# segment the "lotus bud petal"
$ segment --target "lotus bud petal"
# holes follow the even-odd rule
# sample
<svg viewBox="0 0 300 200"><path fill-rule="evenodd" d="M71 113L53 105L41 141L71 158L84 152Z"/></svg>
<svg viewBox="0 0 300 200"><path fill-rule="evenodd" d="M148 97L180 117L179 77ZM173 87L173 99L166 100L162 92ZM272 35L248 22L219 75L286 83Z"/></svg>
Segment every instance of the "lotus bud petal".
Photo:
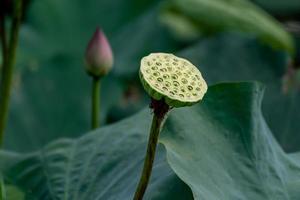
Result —
<svg viewBox="0 0 300 200"><path fill-rule="evenodd" d="M97 77L101 77L105 75L111 70L113 63L113 54L109 43L105 35L102 31L101 29L97 28L97 29L89 43L85 53L86 71L92 76Z"/></svg>

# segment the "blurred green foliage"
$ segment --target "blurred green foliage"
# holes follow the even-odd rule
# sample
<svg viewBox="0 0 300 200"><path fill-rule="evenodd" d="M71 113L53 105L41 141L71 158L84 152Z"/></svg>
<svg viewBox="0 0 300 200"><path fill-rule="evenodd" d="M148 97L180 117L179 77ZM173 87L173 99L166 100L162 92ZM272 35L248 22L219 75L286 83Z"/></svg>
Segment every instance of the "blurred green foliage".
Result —
<svg viewBox="0 0 300 200"><path fill-rule="evenodd" d="M178 0L159 1L141 0L85 0L32 0L26 13L21 33L9 122L5 139L5 151L1 151L0 168L8 182L18 185L25 193L27 199L108 199L131 199L142 162L149 125L150 113L143 111L131 118L87 134L89 127L91 82L84 70L83 56L86 45L96 27L101 26L111 42L115 57L114 71L103 81L101 125L112 123L134 114L148 105L148 97L143 91L137 78L140 58L152 52L170 52L189 59L199 68L210 85L220 82L257 80L266 85L265 97L261 104L262 93L261 84L238 83L213 86L202 104L193 107L172 112L161 137L161 141L167 150L160 146L151 184L146 199L192 199L192 191L196 199L207 198L238 199L299 199L299 153L285 154L271 135L273 134L285 151L293 152L299 150L300 113L298 103L300 99L299 87L292 84L286 91L282 79L286 77L294 46L291 34L284 31L282 25L263 10L244 0L188 0L184 3ZM261 0L254 0L276 16L295 16L300 10L297 1L289 0L281 3ZM45 145L60 137L58 141ZM299 50L299 39L296 44ZM262 103L262 114L259 108Z"/></svg>
<svg viewBox="0 0 300 200"><path fill-rule="evenodd" d="M176 29L180 23L185 23L187 22L200 32L207 33L213 33L223 31L240 31L253 34L276 49L285 50L292 54L294 53L294 44L290 35L281 27L277 21L273 19L261 9L250 2L246 0L188 0L184 1L178 0L170 0L165 6L163 13L163 19L167 24ZM178 19L182 18L185 20L178 21ZM182 33L182 34L184 38L184 33Z"/></svg>
<svg viewBox="0 0 300 200"><path fill-rule="evenodd" d="M281 87L281 80L285 72L288 55L281 51L275 51L260 42L250 35L240 34L225 34L202 38L197 42L185 41L179 41L173 36L174 30L169 31L160 21L161 5L159 1L129 2L119 2L103 1L95 3L94 1L67 1L50 0L46 1L32 1L29 7L21 33L18 68L15 74L15 86L5 144L6 148L19 151L28 151L38 149L53 139L61 137L75 137L83 134L89 128L89 109L90 81L83 69L83 54L86 44L97 25L103 27L112 44L115 55L115 64L113 73L104 81L102 95L102 124L118 120L135 112L144 106L148 102L137 79L137 72L139 65L139 59L150 52L161 51L179 53L189 58L198 65L210 84L220 81L243 80L259 80L268 85L267 96L264 105L264 113L279 142L289 151L296 150L299 139L290 140L300 129L295 123L300 116L295 103L299 95L298 90L294 90L287 94L283 94ZM187 20L194 22L193 18L200 18L187 10L180 15L187 15ZM187 8L171 0L169 4L185 10ZM274 25L276 30L287 36L278 25ZM274 103L287 106L278 106L276 110L272 109ZM193 9L198 9L203 1L199 1L199 5L195 4ZM265 20L275 24L269 17ZM118 10L118 12L109 12L109 10ZM244 20L251 20L244 16ZM282 116L290 116L283 119Z"/></svg>

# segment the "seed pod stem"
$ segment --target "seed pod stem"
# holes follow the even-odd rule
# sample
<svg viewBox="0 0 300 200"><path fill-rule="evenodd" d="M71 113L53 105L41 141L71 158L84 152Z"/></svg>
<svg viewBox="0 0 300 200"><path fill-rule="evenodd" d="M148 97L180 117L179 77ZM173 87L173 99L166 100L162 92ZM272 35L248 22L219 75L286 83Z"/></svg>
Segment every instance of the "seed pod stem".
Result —
<svg viewBox="0 0 300 200"><path fill-rule="evenodd" d="M155 157L156 149L159 135L162 124L163 121L166 115L169 110L169 106L163 101L165 100L158 100L152 99L150 106L153 110L153 116L152 123L149 136L147 150L144 162L143 170L135 193L134 200L142 200L147 187L149 182L152 171L153 164Z"/></svg>

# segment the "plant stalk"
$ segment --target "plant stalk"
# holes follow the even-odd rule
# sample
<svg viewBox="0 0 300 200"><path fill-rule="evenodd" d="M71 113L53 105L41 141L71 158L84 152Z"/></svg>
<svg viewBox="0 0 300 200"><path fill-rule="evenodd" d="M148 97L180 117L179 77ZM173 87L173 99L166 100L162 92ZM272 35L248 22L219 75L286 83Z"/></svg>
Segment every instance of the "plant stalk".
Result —
<svg viewBox="0 0 300 200"><path fill-rule="evenodd" d="M92 121L91 126L92 130L97 128L99 127L100 113L100 86L101 86L100 82L101 82L99 77L93 77L92 90L92 109L91 114L92 112L91 121Z"/></svg>
<svg viewBox="0 0 300 200"><path fill-rule="evenodd" d="M4 66L6 66L7 54L7 42L6 33L5 18L4 11L2 10L1 9L3 9L5 8L0 8L0 31L1 46L2 56L2 60L0 80L1 80L1 78L4 73ZM0 5L3 6L3 3Z"/></svg>
<svg viewBox="0 0 300 200"><path fill-rule="evenodd" d="M11 28L9 44L8 49L8 53L6 54L6 58L7 58L4 66L3 67L3 72L0 87L0 145L4 144L3 143L4 132L5 130L8 114L9 103L13 77L13 71L16 59L16 51L18 43L18 38L21 21L22 12L23 0L17 0L15 4L14 10L14 14Z"/></svg>
<svg viewBox="0 0 300 200"><path fill-rule="evenodd" d="M159 105L157 106L154 105L155 100L152 99L152 105L151 105L154 110L153 118L149 136L147 150L142 173L134 196L134 200L142 200L147 187L149 182L152 171L153 164L155 157L156 149L158 141L160 131L162 123L164 119L166 113L168 112L169 108L164 102L162 103L158 101L156 101Z"/></svg>

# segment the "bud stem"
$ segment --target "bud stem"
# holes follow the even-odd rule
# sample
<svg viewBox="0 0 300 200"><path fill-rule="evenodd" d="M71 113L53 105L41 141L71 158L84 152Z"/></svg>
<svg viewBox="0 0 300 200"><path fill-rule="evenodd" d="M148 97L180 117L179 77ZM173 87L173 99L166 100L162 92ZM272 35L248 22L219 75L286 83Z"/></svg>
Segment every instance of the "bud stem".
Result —
<svg viewBox="0 0 300 200"><path fill-rule="evenodd" d="M146 155L144 162L143 170L140 178L138 186L135 193L134 200L142 200L147 187L149 182L152 171L153 163L155 158L155 154L157 145L162 122L163 122L165 116L169 109L169 106L163 101L165 100L159 100L159 101L152 99L152 102L150 107L153 108L154 112L151 126Z"/></svg>
<svg viewBox="0 0 300 200"><path fill-rule="evenodd" d="M99 126L99 122L100 104L100 86L101 86L100 82L100 78L98 77L93 76L92 91L92 113L91 120L92 118L91 128L92 130L98 128Z"/></svg>
<svg viewBox="0 0 300 200"><path fill-rule="evenodd" d="M15 0L14 14L11 28L9 45L8 48L6 48L8 52L3 54L6 58L3 63L3 67L0 88L0 145L4 144L3 143L4 134L8 113L9 104L11 87L12 87L13 71L15 63L16 57L16 49L17 49L19 29L21 24L22 8L23 4L23 0L17 0L16 2Z"/></svg>

